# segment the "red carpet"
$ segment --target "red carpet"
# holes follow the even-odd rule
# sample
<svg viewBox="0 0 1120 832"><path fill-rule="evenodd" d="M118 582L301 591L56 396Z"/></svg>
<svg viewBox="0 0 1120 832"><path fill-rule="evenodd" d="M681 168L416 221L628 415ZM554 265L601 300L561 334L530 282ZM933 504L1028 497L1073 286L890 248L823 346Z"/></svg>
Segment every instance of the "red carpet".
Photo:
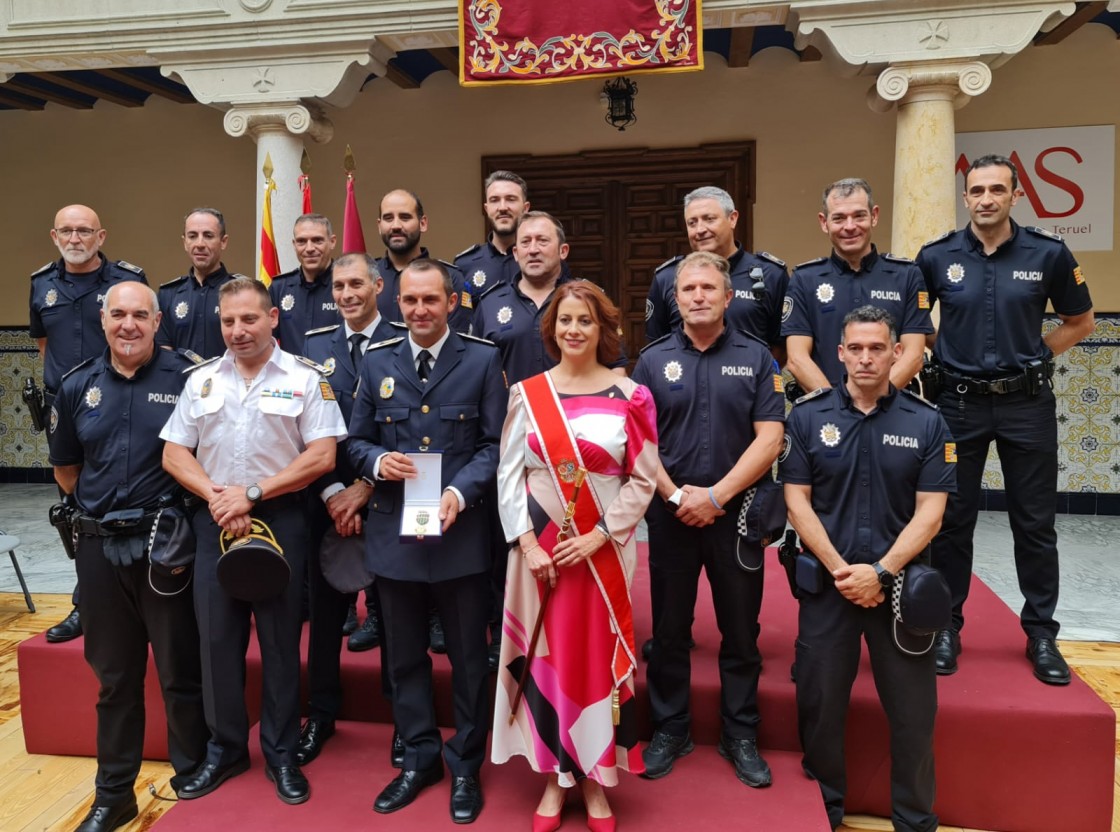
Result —
<svg viewBox="0 0 1120 832"><path fill-rule="evenodd" d="M1025 640L1015 615L981 582L974 579L959 673L939 680L940 705L935 740L938 782L937 810L943 823L974 828L1028 832L1109 829L1112 812L1115 726L1114 713L1076 675L1070 687L1055 688L1036 681L1023 654ZM81 655L81 641L48 646L40 635L19 647L21 701L28 752L93 755L95 682ZM788 678L796 629L796 608L773 550L769 551L760 642L765 664L760 686L760 744L767 756L798 751L794 687ZM889 817L887 733L866 658L853 692L847 736L849 792L847 810ZM692 685L693 736L701 743L714 744L719 736L718 637L708 591L701 590L696 617ZM344 720L387 722L390 710L379 694L379 651L357 654L343 651ZM153 669L149 671L146 757L166 759L165 729ZM650 635L649 586L643 556L634 591L638 643ZM447 658L435 655L438 712L442 725L450 725L450 691ZM364 762L362 805L367 809L389 772L375 776ZM621 800L635 787L676 789L675 775L652 785L643 780L619 789ZM259 660L253 644L249 669L251 685L259 685ZM638 670L638 702L644 705L644 663ZM256 714L260 688L254 687L248 698ZM385 754L383 745L372 752L374 766ZM445 797L437 800L441 822L446 816ZM775 765L776 788L785 779ZM797 829L779 824L761 829ZM694 792L687 800L697 806Z"/></svg>
<svg viewBox="0 0 1120 832"><path fill-rule="evenodd" d="M543 777L532 772L521 758L503 766L485 765L481 773L485 806L479 820L469 827L456 827L448 816L449 778L423 791L413 804L391 815L377 815L371 808L377 794L396 774L387 761L391 730L388 725L364 722L342 722L320 758L304 769L313 790L308 803L290 807L277 800L273 785L266 781L254 729L252 768L204 798L181 802L158 820L157 832L196 832L201 829L252 830L323 830L373 828L380 830L528 830L543 784ZM695 752L677 762L671 775L656 782L626 775L608 795L622 831L677 832L694 827L765 830L769 832L827 832L829 826L816 785L801 774L798 755L789 752L767 754L776 785L758 790L743 786L712 746L698 746ZM564 829L586 829L583 804L574 793L564 810Z"/></svg>

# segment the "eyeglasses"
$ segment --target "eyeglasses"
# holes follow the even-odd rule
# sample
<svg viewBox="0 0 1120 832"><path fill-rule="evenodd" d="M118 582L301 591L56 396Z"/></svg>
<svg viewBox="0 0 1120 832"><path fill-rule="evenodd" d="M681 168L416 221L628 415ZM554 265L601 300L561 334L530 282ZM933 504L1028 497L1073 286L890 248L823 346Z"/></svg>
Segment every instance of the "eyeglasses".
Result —
<svg viewBox="0 0 1120 832"><path fill-rule="evenodd" d="M76 234L82 240L90 240L98 233L100 229L95 229L83 227L81 228L58 228L54 230L58 237L64 239L69 239Z"/></svg>

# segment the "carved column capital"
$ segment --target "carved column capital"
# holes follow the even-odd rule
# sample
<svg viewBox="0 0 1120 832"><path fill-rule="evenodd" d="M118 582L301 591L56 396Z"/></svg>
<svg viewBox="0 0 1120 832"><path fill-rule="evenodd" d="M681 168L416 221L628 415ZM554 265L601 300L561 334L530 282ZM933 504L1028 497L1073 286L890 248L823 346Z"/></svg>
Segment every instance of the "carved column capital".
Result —
<svg viewBox="0 0 1120 832"><path fill-rule="evenodd" d="M247 104L235 106L226 112L223 121L224 130L232 137L241 137L247 133L255 139L263 132L282 130L297 136L307 135L319 143L329 142L333 135L333 124L318 110L297 102L274 102L267 104Z"/></svg>
<svg viewBox="0 0 1120 832"><path fill-rule="evenodd" d="M905 103L922 98L933 98L951 100L958 109L971 98L981 94L989 88L992 80L992 72L988 65L979 61L962 62L956 61L933 61L911 63L889 66L879 74L874 90L878 101L868 99L873 110L886 110L895 102Z"/></svg>

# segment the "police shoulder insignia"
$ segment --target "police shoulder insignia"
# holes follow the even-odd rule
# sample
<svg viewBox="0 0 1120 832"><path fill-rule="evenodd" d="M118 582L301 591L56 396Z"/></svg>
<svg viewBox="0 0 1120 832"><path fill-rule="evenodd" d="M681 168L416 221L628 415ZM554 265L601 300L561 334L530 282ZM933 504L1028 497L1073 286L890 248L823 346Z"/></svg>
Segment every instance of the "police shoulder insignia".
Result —
<svg viewBox="0 0 1120 832"><path fill-rule="evenodd" d="M914 262L912 259L890 253L883 253L881 256L887 261L903 264L913 264Z"/></svg>
<svg viewBox="0 0 1120 832"><path fill-rule="evenodd" d="M96 358L96 356L86 359L63 374L60 380L64 380L78 370L91 364Z"/></svg>
<svg viewBox="0 0 1120 832"><path fill-rule="evenodd" d="M459 259L480 249L481 245L479 244L474 244L455 255L455 260L459 260Z"/></svg>
<svg viewBox="0 0 1120 832"><path fill-rule="evenodd" d="M822 387L805 394L795 400L794 405L799 405L815 399L823 395L829 391L829 388Z"/></svg>
<svg viewBox="0 0 1120 832"><path fill-rule="evenodd" d="M230 279L237 279L239 278L244 279L248 279L246 275L239 273L230 273Z"/></svg>
<svg viewBox="0 0 1120 832"><path fill-rule="evenodd" d="M1043 228L1035 226L1027 226L1027 230L1038 235L1058 241L1063 241L1063 237L1061 235Z"/></svg>
<svg viewBox="0 0 1120 832"><path fill-rule="evenodd" d="M655 272L659 272L667 267L676 263L683 259L684 255L678 255L668 259L655 268Z"/></svg>
<svg viewBox="0 0 1120 832"><path fill-rule="evenodd" d="M211 364L219 360L222 356L216 356L212 358L203 360L199 363L188 367L182 372L186 373L191 373L200 368Z"/></svg>
<svg viewBox="0 0 1120 832"><path fill-rule="evenodd" d="M931 308L929 292L927 291L918 291L918 309L928 310Z"/></svg>
<svg viewBox="0 0 1120 832"><path fill-rule="evenodd" d="M324 400L329 401L335 401L336 399L334 391L329 382L322 380L319 383L320 390Z"/></svg>
<svg viewBox="0 0 1120 832"><path fill-rule="evenodd" d="M507 284L503 281L493 281L478 295L478 301L481 301L500 287Z"/></svg>
<svg viewBox="0 0 1120 832"><path fill-rule="evenodd" d="M134 273L143 275L144 273L142 268L126 261L121 260L116 261L118 266Z"/></svg>
<svg viewBox="0 0 1120 832"><path fill-rule="evenodd" d="M176 351L183 357L190 361L194 365L201 365L205 360L197 353L189 349L182 348Z"/></svg>
<svg viewBox="0 0 1120 832"><path fill-rule="evenodd" d="M1083 274L1082 270L1080 266L1076 266L1073 270L1072 274L1076 285L1081 285L1085 283L1085 278Z"/></svg>
<svg viewBox="0 0 1120 832"><path fill-rule="evenodd" d="M39 269L32 273L31 277L33 278L41 275L51 270L56 265L55 261L50 261Z"/></svg>
<svg viewBox="0 0 1120 832"><path fill-rule="evenodd" d="M946 442L944 446L944 461L947 463L957 463L957 447L955 442Z"/></svg>
<svg viewBox="0 0 1120 832"><path fill-rule="evenodd" d="M464 333L458 333L459 336L467 340L494 347L496 346L494 342L490 340L477 336Z"/></svg>
<svg viewBox="0 0 1120 832"><path fill-rule="evenodd" d="M397 337L385 340L372 344L367 347L367 352L371 350L383 348L387 346L398 344L404 340L404 336Z"/></svg>
<svg viewBox="0 0 1120 832"><path fill-rule="evenodd" d="M667 333L650 342L640 349L640 353L643 353L647 350L656 345L661 343L667 339L671 337L672 333Z"/></svg>
<svg viewBox="0 0 1120 832"><path fill-rule="evenodd" d="M390 322L390 326L403 330L407 331L407 325L402 322L397 321Z"/></svg>
<svg viewBox="0 0 1120 832"><path fill-rule="evenodd" d="M942 242L946 240L958 232L954 229L952 229L939 236L928 241L924 244L926 246Z"/></svg>
<svg viewBox="0 0 1120 832"><path fill-rule="evenodd" d="M783 376L779 373L773 374L774 392L779 393L784 393L784 381Z"/></svg>
<svg viewBox="0 0 1120 832"><path fill-rule="evenodd" d="M786 262L766 251L760 251L756 253L758 257L765 259L777 265L782 268L786 267Z"/></svg>
<svg viewBox="0 0 1120 832"><path fill-rule="evenodd" d="M919 394L908 389L901 389L899 392L907 397L908 399L913 400L935 410L939 410L938 406L923 397Z"/></svg>
<svg viewBox="0 0 1120 832"><path fill-rule="evenodd" d="M469 291L465 289L460 294L460 305L466 309L473 309L473 300Z"/></svg>
<svg viewBox="0 0 1120 832"><path fill-rule="evenodd" d="M309 367L317 372L321 375L330 375L326 367L304 356L293 354L294 358L301 363Z"/></svg>
<svg viewBox="0 0 1120 832"><path fill-rule="evenodd" d="M828 258L824 257L820 257L803 262L795 266L795 271L809 266L818 265L827 262Z"/></svg>
<svg viewBox="0 0 1120 832"><path fill-rule="evenodd" d="M325 333L333 332L339 328L342 324L334 324L309 330L305 333L305 337Z"/></svg>
<svg viewBox="0 0 1120 832"><path fill-rule="evenodd" d="M161 289L182 283L190 276L188 275L183 275L170 280L165 282L160 285L160 289Z"/></svg>

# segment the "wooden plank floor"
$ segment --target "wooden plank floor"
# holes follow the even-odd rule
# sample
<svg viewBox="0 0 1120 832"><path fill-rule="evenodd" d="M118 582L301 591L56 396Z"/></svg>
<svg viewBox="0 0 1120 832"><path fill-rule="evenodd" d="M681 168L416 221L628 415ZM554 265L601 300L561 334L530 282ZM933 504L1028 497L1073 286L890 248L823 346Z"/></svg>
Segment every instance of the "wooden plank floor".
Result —
<svg viewBox="0 0 1120 832"><path fill-rule="evenodd" d="M21 595L0 592L0 831L15 832L74 829L88 810L93 798L94 760L88 758L29 755L25 750L20 718L16 645L62 619L71 609L68 595L35 595L38 614L28 614ZM1120 714L1120 644L1062 642L1062 651L1075 671ZM173 804L150 796L147 785L152 784L161 794L171 795L168 781L173 771L168 763L147 762L143 765L136 791L140 810L139 818L121 829L132 832L151 829ZM892 829L889 819L850 815L841 829L850 832L888 832ZM1113 831L1120 830L1120 733L1118 729ZM940 832L985 832L981 830L942 826Z"/></svg>

